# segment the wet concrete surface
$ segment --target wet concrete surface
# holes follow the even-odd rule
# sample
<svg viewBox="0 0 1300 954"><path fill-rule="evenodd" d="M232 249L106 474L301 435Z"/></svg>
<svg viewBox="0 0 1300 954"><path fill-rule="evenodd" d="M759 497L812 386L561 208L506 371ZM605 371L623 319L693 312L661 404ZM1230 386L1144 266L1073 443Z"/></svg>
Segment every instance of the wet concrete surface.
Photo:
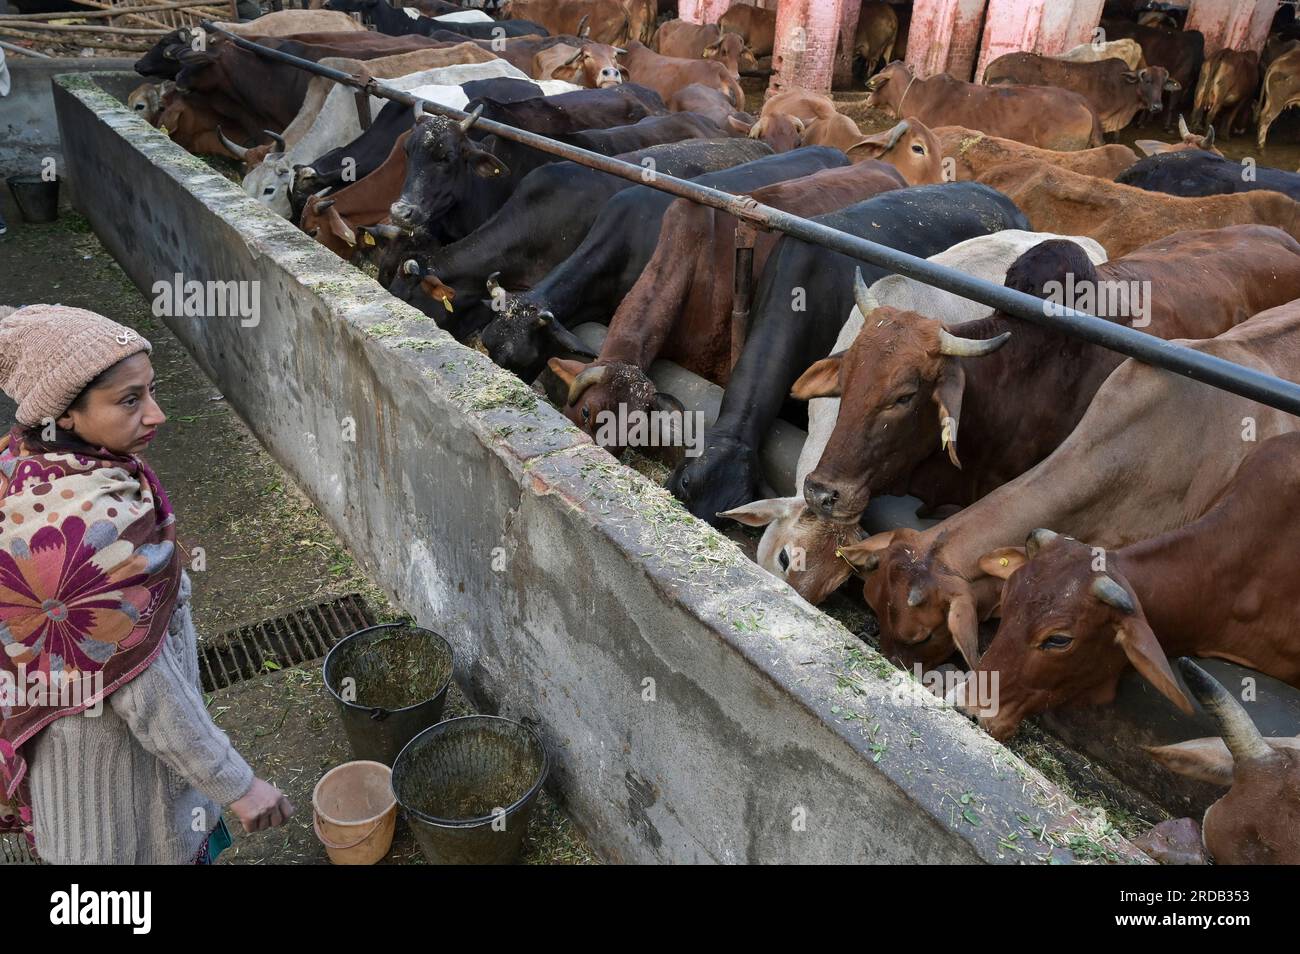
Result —
<svg viewBox="0 0 1300 954"><path fill-rule="evenodd" d="M269 456L170 332L92 233L84 219L66 207L53 225L23 224L7 190L0 201L10 231L0 239L0 306L47 302L92 309L134 328L152 342L159 401L169 418L145 457L157 472L177 512L179 541L193 555L202 547L205 569L192 568L194 619L202 641L245 623L349 592L361 592L379 622L404 618L361 570L332 530ZM344 732L320 679L318 662L302 668L271 672L210 695L208 708L258 774L280 787L297 807L296 816L282 829L250 835L226 812L235 842L218 863L328 863L327 855L311 830L310 791L325 771L351 758ZM534 814L525 863L593 863L597 860L570 820L545 791ZM405 822L399 820L389 863L423 863ZM453 683L445 714L448 718L473 712ZM0 393L0 419L6 428L13 421L14 403Z"/></svg>

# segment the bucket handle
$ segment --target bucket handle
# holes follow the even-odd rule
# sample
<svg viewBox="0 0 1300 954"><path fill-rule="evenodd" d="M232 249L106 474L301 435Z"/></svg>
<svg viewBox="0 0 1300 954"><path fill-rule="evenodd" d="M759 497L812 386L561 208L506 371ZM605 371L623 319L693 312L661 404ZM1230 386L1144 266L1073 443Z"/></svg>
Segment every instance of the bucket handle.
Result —
<svg viewBox="0 0 1300 954"><path fill-rule="evenodd" d="M322 831L319 823L320 819L318 811L313 810L313 829L318 839L328 848L338 850L345 850L358 846L375 832L383 822L384 815L380 816L369 829L362 836L352 843L344 844L334 843L327 839Z"/></svg>
<svg viewBox="0 0 1300 954"><path fill-rule="evenodd" d="M382 721L388 717L391 714L389 710L377 706L370 709L369 716L372 721Z"/></svg>

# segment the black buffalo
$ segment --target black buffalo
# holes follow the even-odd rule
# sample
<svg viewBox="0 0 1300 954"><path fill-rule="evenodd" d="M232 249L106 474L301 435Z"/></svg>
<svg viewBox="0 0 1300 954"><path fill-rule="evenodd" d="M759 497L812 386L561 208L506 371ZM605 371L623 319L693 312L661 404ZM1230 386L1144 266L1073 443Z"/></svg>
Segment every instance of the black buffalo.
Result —
<svg viewBox="0 0 1300 954"><path fill-rule="evenodd" d="M385 0L326 0L325 9L351 13L360 13L366 23L374 26L378 32L394 36L417 35L431 36L436 30L451 33L463 38L491 40L495 38L529 35L549 36L548 31L539 24L525 20L514 20L468 23L460 23L437 20L427 16L411 17L401 10L392 6Z"/></svg>
<svg viewBox="0 0 1300 954"><path fill-rule="evenodd" d="M1263 190L1278 191L1300 201L1300 174L1269 167L1234 161L1203 150L1180 150L1146 157L1116 176L1117 182L1149 191L1184 197L1195 197Z"/></svg>

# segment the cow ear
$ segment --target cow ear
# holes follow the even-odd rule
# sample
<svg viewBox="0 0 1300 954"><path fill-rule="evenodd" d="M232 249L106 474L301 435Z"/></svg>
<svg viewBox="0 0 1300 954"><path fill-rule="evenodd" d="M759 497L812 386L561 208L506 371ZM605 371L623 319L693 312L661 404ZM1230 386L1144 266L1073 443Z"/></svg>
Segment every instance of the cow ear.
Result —
<svg viewBox="0 0 1300 954"><path fill-rule="evenodd" d="M508 175L510 170L507 165L491 153L475 148L470 154L470 160L472 168L475 174L484 178L490 178Z"/></svg>
<svg viewBox="0 0 1300 954"><path fill-rule="evenodd" d="M1146 751L1159 763L1173 772L1198 780L1229 788L1234 782L1234 759L1221 737L1208 737L1171 745L1155 747L1146 747Z"/></svg>
<svg viewBox="0 0 1300 954"><path fill-rule="evenodd" d="M878 567L879 552L887 548L892 541L895 531L891 530L875 534L854 544L837 549L836 555L842 558L852 565L855 570L863 572L872 572Z"/></svg>
<svg viewBox="0 0 1300 954"><path fill-rule="evenodd" d="M964 593L950 602L948 611L947 624L949 631L958 650L972 669L978 666L980 656L978 646L978 617L973 600L969 594Z"/></svg>
<svg viewBox="0 0 1300 954"><path fill-rule="evenodd" d="M829 356L815 363L796 380L791 391L791 396L796 399L805 401L820 397L841 397L840 373L843 351Z"/></svg>
<svg viewBox="0 0 1300 954"><path fill-rule="evenodd" d="M1131 70L1127 70L1122 75L1126 83L1133 84L1138 83L1140 78L1142 78L1139 73Z"/></svg>
<svg viewBox="0 0 1300 954"><path fill-rule="evenodd" d="M753 127L753 123L742 120L735 112L727 117L727 125L729 129L743 135L748 135Z"/></svg>
<svg viewBox="0 0 1300 954"><path fill-rule="evenodd" d="M356 236L354 232L336 211L331 207L326 217L328 219L330 231L350 246L356 246Z"/></svg>
<svg viewBox="0 0 1300 954"><path fill-rule="evenodd" d="M1138 673L1186 714L1192 715L1194 711L1192 704L1176 680L1163 650L1146 620L1139 614L1124 616L1116 632L1116 641Z"/></svg>
<svg viewBox="0 0 1300 954"><path fill-rule="evenodd" d="M1170 151L1170 144L1156 140L1136 140L1133 145L1145 155L1150 156Z"/></svg>
<svg viewBox="0 0 1300 954"><path fill-rule="evenodd" d="M547 322L543 329L543 333L549 336L557 348L562 351L593 362L598 356L583 341L556 320L552 320Z"/></svg>
<svg viewBox="0 0 1300 954"><path fill-rule="evenodd" d="M991 551L980 558L978 564L981 571L988 575L1005 580L1028 561L1027 553L1023 547L1005 547Z"/></svg>
<svg viewBox="0 0 1300 954"><path fill-rule="evenodd" d="M1164 84L1162 89L1173 92L1181 90L1182 88L1181 84L1177 81L1169 78Z"/></svg>
<svg viewBox="0 0 1300 954"><path fill-rule="evenodd" d="M547 363L548 367L567 388L571 387L575 378L588 366L583 363L572 359L550 358Z"/></svg>
<svg viewBox="0 0 1300 954"><path fill-rule="evenodd" d="M805 505L804 497L791 497L771 498L752 502L741 507L717 514L717 516L733 520L751 527L763 527L777 520L798 513Z"/></svg>
<svg viewBox="0 0 1300 954"><path fill-rule="evenodd" d="M941 430L941 449L946 449L952 464L960 469L961 465L957 453L957 439L965 381L964 371L959 360L949 358L944 360L934 391L934 400L937 406L939 422Z"/></svg>

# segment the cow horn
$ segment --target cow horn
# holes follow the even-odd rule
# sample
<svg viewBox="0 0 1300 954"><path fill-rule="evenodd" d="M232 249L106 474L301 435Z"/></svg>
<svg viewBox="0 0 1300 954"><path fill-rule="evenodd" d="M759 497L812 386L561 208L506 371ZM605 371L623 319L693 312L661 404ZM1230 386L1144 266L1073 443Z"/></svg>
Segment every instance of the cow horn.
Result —
<svg viewBox="0 0 1300 954"><path fill-rule="evenodd" d="M391 224L378 224L376 225L363 227L363 230L374 236L378 236L387 240L394 240L400 237L404 234L403 230Z"/></svg>
<svg viewBox="0 0 1300 954"><path fill-rule="evenodd" d="M1098 600L1130 616L1136 612L1136 608L1128 592L1116 581L1108 575L1102 574L1094 578L1090 587L1090 591Z"/></svg>
<svg viewBox="0 0 1300 954"><path fill-rule="evenodd" d="M584 38L588 36L590 32L589 21L590 16L587 14L582 17L578 23L576 36L580 38Z"/></svg>
<svg viewBox="0 0 1300 954"><path fill-rule="evenodd" d="M222 145L238 158L242 160L247 156L248 149L233 142L225 136L219 124L217 125L217 132Z"/></svg>
<svg viewBox="0 0 1300 954"><path fill-rule="evenodd" d="M1179 657L1177 664L1189 689L1209 715L1217 722L1220 734L1237 764L1275 757L1275 751L1264 739L1248 714L1233 695L1199 666L1186 657Z"/></svg>
<svg viewBox="0 0 1300 954"><path fill-rule="evenodd" d="M913 585L910 589L907 598L907 606L914 608L920 606L924 601L924 593L920 585Z"/></svg>
<svg viewBox="0 0 1300 954"><path fill-rule="evenodd" d="M1036 556L1040 548L1052 542L1057 537L1056 533L1048 529L1039 528L1030 532L1026 540L1026 550L1027 556L1031 559Z"/></svg>
<svg viewBox="0 0 1300 954"><path fill-rule="evenodd" d="M854 300L863 318L874 309L867 286L863 277L860 267L856 267L854 277Z"/></svg>
<svg viewBox="0 0 1300 954"><path fill-rule="evenodd" d="M490 295L495 296L496 292L502 290L497 280L500 270L490 273L486 280L486 286Z"/></svg>
<svg viewBox="0 0 1300 954"><path fill-rule="evenodd" d="M309 179L316 178L318 175L317 171L311 166L303 165L296 168L297 178L299 182Z"/></svg>
<svg viewBox="0 0 1300 954"><path fill-rule="evenodd" d="M1011 332L1005 332L991 339L968 339L955 336L940 328L940 353L949 356L975 357L988 355L1004 345L1011 336Z"/></svg>
<svg viewBox="0 0 1300 954"><path fill-rule="evenodd" d="M886 143L884 151L888 152L893 149L901 138L910 128L910 123L907 119L897 123L890 132L890 136Z"/></svg>
<svg viewBox="0 0 1300 954"><path fill-rule="evenodd" d="M1202 148L1208 150L1212 148L1215 140L1215 131L1213 125L1208 125L1206 133L1202 140Z"/></svg>
<svg viewBox="0 0 1300 954"><path fill-rule="evenodd" d="M316 198L320 198L324 196L330 192L331 188L330 186L327 186L312 194L312 197Z"/></svg>
<svg viewBox="0 0 1300 954"><path fill-rule="evenodd" d="M575 63L583 56L586 51L585 48L579 47L574 54L560 65L561 67L566 67Z"/></svg>
<svg viewBox="0 0 1300 954"><path fill-rule="evenodd" d="M279 148L281 152L287 151L287 145L282 135L268 130L263 130L263 133L274 141Z"/></svg>
<svg viewBox="0 0 1300 954"><path fill-rule="evenodd" d="M420 277L422 273L418 262L414 259L407 259L403 264L402 268L403 274L412 277Z"/></svg>
<svg viewBox="0 0 1300 954"><path fill-rule="evenodd" d="M567 401L568 405L574 405L587 389L606 380L610 369L607 365L586 368L575 377L570 385Z"/></svg>
<svg viewBox="0 0 1300 954"><path fill-rule="evenodd" d="M418 122L424 117L423 100L418 98L417 98L413 106L414 116L415 121Z"/></svg>
<svg viewBox="0 0 1300 954"><path fill-rule="evenodd" d="M483 104L480 103L475 109L459 122L459 127L462 132L467 132L477 121L481 117L483 110Z"/></svg>
<svg viewBox="0 0 1300 954"><path fill-rule="evenodd" d="M1185 138L1191 135L1190 131L1187 126L1184 116L1180 114L1179 119L1179 130L1180 136Z"/></svg>
<svg viewBox="0 0 1300 954"><path fill-rule="evenodd" d="M553 313L548 310L543 309L538 314L535 320L535 327L539 329L543 328L550 324L554 319Z"/></svg>

